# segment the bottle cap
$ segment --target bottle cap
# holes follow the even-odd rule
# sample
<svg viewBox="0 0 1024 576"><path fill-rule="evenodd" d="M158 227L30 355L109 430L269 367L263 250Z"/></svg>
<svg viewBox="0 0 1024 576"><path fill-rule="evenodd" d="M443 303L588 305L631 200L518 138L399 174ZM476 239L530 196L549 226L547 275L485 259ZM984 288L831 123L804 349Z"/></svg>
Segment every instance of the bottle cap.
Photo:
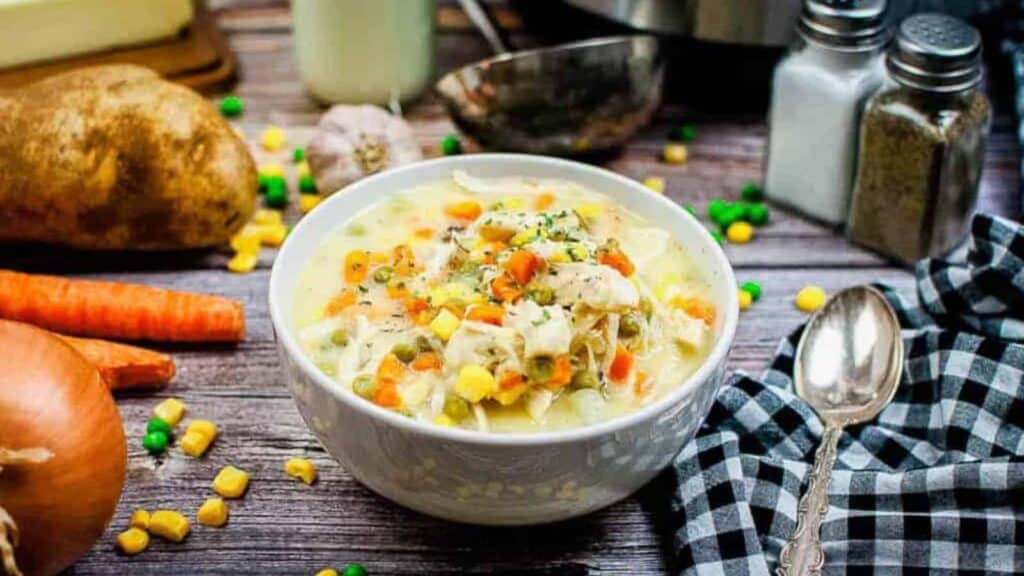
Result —
<svg viewBox="0 0 1024 576"><path fill-rule="evenodd" d="M972 89L980 83L982 74L981 60L982 48L980 35L976 29L960 19L942 14L928 13L910 16L900 24L894 45L887 57L887 67L894 80L906 86L930 92L953 93Z"/></svg>
<svg viewBox="0 0 1024 576"><path fill-rule="evenodd" d="M874 50L884 45L889 40L889 31L886 16L887 0L804 0L801 18L798 24L798 32L806 41L841 51L854 52Z"/></svg>

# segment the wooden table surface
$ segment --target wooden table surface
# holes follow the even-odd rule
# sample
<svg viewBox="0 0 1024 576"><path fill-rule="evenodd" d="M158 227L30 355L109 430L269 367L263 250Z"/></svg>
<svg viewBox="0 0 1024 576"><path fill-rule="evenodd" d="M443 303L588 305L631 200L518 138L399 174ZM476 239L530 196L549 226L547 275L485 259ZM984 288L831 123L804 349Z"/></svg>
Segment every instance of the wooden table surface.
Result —
<svg viewBox="0 0 1024 576"><path fill-rule="evenodd" d="M236 348L170 347L180 368L172 387L157 395L122 396L117 399L129 441L129 469L124 495L106 536L70 570L70 574L212 574L243 573L309 575L324 567L360 562L373 574L657 574L667 571L672 535L658 528L665 502L659 491L650 488L603 511L558 525L517 529L489 529L456 525L406 511L363 488L324 452L303 424L279 373L266 299L272 251L265 250L257 270L242 276L225 271L226 253L111 256L44 249L0 256L0 266L144 283L173 288L212 292L244 300L249 324L248 338ZM851 245L835 232L773 207L773 219L752 244L726 248L740 280L756 280L764 286L764 298L742 316L730 362L733 369L761 370L781 337L798 325L803 317L791 305L795 292L806 283L818 283L831 292L852 284L883 280L910 294L914 286L911 274ZM695 205L700 214L711 197L735 197L741 183L759 179L766 131L762 120L704 116L666 107L659 118L606 167L635 178L656 175L666 177L671 199ZM305 143L322 109L305 95L292 61L288 6L283 0L213 0L212 4L239 58L241 78L232 90L246 99L247 113L237 124L253 143L268 122L284 126L294 144ZM130 559L116 554L111 541L135 508L174 508L193 516L199 504L211 494L209 483L217 470L229 462L252 473L251 488L244 499L231 502L231 522L223 530L197 526L182 545L155 539L146 552ZM152 406L168 395L185 400L191 416L212 419L224 432L204 459L185 458L176 448L157 460L142 451L140 440ZM1018 213L1017 149L1010 117L1002 115L995 124L986 162L982 206L1001 212ZM486 56L487 48L449 5L439 12L438 52L440 70ZM439 139L454 129L436 101L429 97L405 110L427 155L437 155ZM686 165L672 168L657 161L667 127L685 121L694 123L700 133ZM310 488L284 476L283 462L293 456L310 457L319 467L320 481Z"/></svg>

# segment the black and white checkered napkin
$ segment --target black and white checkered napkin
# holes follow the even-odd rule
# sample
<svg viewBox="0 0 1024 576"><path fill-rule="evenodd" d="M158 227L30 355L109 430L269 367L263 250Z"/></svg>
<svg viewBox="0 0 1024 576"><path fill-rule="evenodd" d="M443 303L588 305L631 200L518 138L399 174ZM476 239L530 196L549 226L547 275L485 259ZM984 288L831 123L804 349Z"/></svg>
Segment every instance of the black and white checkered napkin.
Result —
<svg viewBox="0 0 1024 576"><path fill-rule="evenodd" d="M975 217L968 247L947 260L935 259L919 263L917 271L920 306L915 307L893 290L881 287L900 316L906 353L903 378L893 401L872 424L848 427L842 436L830 487L830 508L821 528L827 574L1024 574L1024 228L1008 220L982 215ZM737 374L722 389L695 441L688 444L669 473L674 484L670 530L674 530L675 569L683 574L768 575L774 573L780 551L795 528L797 504L810 470L823 427L809 406L795 396L790 378L799 330L781 343L773 364L760 380Z"/></svg>

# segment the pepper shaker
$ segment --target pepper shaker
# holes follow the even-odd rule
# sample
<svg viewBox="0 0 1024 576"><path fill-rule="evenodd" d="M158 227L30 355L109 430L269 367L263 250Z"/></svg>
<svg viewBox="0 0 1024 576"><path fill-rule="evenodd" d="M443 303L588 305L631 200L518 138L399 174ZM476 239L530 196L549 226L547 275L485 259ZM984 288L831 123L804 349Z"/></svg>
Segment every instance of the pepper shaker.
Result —
<svg viewBox="0 0 1024 576"><path fill-rule="evenodd" d="M854 241L900 261L909 262L948 251L962 238L976 201L990 116L989 99L978 89L981 82L981 40L978 31L960 19L940 14L919 14L903 20L886 61L889 74L895 85L878 92L868 104L862 122L859 162L847 234Z"/></svg>

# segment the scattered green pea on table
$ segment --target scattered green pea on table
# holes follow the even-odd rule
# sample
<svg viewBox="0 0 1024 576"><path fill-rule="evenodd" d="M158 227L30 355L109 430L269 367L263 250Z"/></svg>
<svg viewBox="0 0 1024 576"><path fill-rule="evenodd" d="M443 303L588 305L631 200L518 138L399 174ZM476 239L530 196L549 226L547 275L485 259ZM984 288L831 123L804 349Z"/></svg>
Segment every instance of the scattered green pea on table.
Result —
<svg viewBox="0 0 1024 576"><path fill-rule="evenodd" d="M764 196L762 187L758 184L754 182L748 182L741 187L740 193L743 200L749 202L761 202Z"/></svg>
<svg viewBox="0 0 1024 576"><path fill-rule="evenodd" d="M284 179L280 177L272 177L268 182L267 188L265 194L265 202L267 206L275 208L282 208L287 205L288 197L287 185Z"/></svg>
<svg viewBox="0 0 1024 576"><path fill-rule="evenodd" d="M228 95L220 101L219 108L222 115L229 118L237 117L242 115L245 107L244 102L241 98L233 95Z"/></svg>
<svg viewBox="0 0 1024 576"><path fill-rule="evenodd" d="M143 439L142 444L143 448L152 455L158 455L163 453L167 448L169 441L168 435L162 431L157 430L152 432L147 432Z"/></svg>
<svg viewBox="0 0 1024 576"><path fill-rule="evenodd" d="M341 576L368 576L367 570L361 565L357 563L352 563L354 564L350 564L343 569Z"/></svg>
<svg viewBox="0 0 1024 576"><path fill-rule="evenodd" d="M747 281L742 284L740 288L741 290L749 293L754 301L756 301L760 299L762 292L762 288L760 284L756 282L752 281Z"/></svg>
<svg viewBox="0 0 1024 576"><path fill-rule="evenodd" d="M147 434L154 432L163 432L168 438L173 434L173 429L169 423L158 417L152 417L147 423L146 430Z"/></svg>
<svg viewBox="0 0 1024 576"><path fill-rule="evenodd" d="M694 141L697 137L697 131L695 127L689 124L685 124L671 130L668 135L668 139L679 142L688 143Z"/></svg>
<svg viewBox="0 0 1024 576"><path fill-rule="evenodd" d="M761 287L757 282L749 281L742 284L739 291L739 306L741 310L746 310L756 301L761 297Z"/></svg>
<svg viewBox="0 0 1024 576"><path fill-rule="evenodd" d="M298 182L300 194L316 194L318 191L314 178L310 175L306 174L301 176Z"/></svg>
<svg viewBox="0 0 1024 576"><path fill-rule="evenodd" d="M753 203L748 205L747 216L748 221L755 226L762 226L768 223L769 217L768 207L762 203Z"/></svg>
<svg viewBox="0 0 1024 576"><path fill-rule="evenodd" d="M455 134L450 134L445 136L441 143L441 150L444 155L448 156L461 154L463 152L463 148L461 142Z"/></svg>

